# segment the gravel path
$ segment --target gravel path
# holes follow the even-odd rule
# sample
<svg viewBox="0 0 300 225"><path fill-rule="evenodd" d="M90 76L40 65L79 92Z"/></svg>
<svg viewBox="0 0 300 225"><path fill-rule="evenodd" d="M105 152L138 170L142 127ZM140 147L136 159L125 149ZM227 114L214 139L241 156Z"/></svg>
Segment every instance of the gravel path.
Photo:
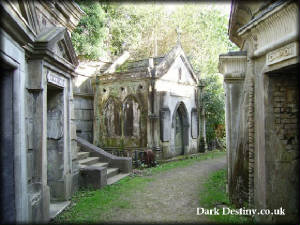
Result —
<svg viewBox="0 0 300 225"><path fill-rule="evenodd" d="M154 178L142 191L138 191L132 196L123 196L122 198L130 202L131 208L113 209L104 215L104 222L117 222L156 223L160 222L167 223L169 222L174 223L202 223L209 222L209 216L196 216L196 208L201 207L199 204L199 197L201 193L202 184L204 183L211 172L224 168L226 165L226 156L222 156L216 158L197 162L192 165L182 168L178 168L156 174L150 177Z"/></svg>

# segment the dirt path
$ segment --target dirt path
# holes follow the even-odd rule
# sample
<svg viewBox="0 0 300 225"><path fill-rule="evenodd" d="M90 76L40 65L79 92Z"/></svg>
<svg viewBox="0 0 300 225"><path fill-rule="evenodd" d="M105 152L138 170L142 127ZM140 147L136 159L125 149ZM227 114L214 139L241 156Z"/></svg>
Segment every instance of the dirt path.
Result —
<svg viewBox="0 0 300 225"><path fill-rule="evenodd" d="M226 165L226 156L222 156L216 158L198 162L190 166L174 169L151 176L154 179L141 191L137 191L134 195L129 197L124 196L123 198L129 201L131 206L130 209L113 209L104 215L104 222L136 222L140 223L144 222L149 223L154 222L185 222L183 223L209 222L209 217L201 216L196 216L196 208L201 207L199 204L199 197L201 193L202 184L204 183L211 172L224 168Z"/></svg>

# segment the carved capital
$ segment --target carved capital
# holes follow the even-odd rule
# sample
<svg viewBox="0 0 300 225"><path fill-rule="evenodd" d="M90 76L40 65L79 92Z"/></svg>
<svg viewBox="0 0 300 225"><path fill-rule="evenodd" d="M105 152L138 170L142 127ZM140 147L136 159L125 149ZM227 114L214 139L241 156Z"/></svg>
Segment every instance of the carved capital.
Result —
<svg viewBox="0 0 300 225"><path fill-rule="evenodd" d="M239 80L244 79L245 75L247 58L246 53L247 52L230 52L229 53L220 55L219 60L219 72L224 75L224 81L233 80Z"/></svg>

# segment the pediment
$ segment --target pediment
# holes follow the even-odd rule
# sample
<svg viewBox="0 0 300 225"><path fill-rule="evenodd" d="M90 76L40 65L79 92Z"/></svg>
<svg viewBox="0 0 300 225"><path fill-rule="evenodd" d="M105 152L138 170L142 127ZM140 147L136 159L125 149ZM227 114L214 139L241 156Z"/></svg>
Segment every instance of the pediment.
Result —
<svg viewBox="0 0 300 225"><path fill-rule="evenodd" d="M34 44L34 49L40 53L44 51L45 52L50 51L56 59L60 59L62 61L66 61L71 64L75 66L79 65L78 64L78 60L69 35L66 28L60 27L53 27L48 29L37 37L37 39Z"/></svg>
<svg viewBox="0 0 300 225"><path fill-rule="evenodd" d="M28 27L36 34L37 32L38 23L37 18L36 12L34 4L34 1L24 0L22 1L12 1L12 3L11 3L14 7L15 10L23 17L24 21L26 21Z"/></svg>
<svg viewBox="0 0 300 225"><path fill-rule="evenodd" d="M165 80L174 81L181 83L185 83L196 84L198 83L198 80L195 74L191 65L186 57L184 52L180 44L178 44L171 50L159 64L157 67L157 76L160 77Z"/></svg>

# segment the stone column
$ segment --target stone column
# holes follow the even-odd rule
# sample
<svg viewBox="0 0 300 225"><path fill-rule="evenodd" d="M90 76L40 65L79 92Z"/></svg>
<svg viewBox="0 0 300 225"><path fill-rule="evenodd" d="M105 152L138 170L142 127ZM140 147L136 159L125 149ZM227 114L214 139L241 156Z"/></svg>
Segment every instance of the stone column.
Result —
<svg viewBox="0 0 300 225"><path fill-rule="evenodd" d="M33 221L43 221L48 222L49 218L50 191L47 182L47 87L46 72L44 66L43 60L30 60L28 64L28 81L27 88L29 93L32 97L33 102L27 103L32 105L33 109L33 113L32 118L33 118L32 133L28 135L32 138L33 160L33 181L29 188L29 217L33 215L34 208L41 208L40 213L34 218L29 218Z"/></svg>
<svg viewBox="0 0 300 225"><path fill-rule="evenodd" d="M96 76L95 79L92 84L95 91L94 98L94 104L93 102L94 108L94 113L93 130L93 144L97 146L101 146L99 145L101 144L99 139L100 137L100 128L101 116L99 110L98 104L100 91L100 82L99 77Z"/></svg>
<svg viewBox="0 0 300 225"><path fill-rule="evenodd" d="M149 117L150 125L150 132L151 140L149 144L149 146L152 150L157 152L156 153L157 157L160 157L161 153L160 142L160 126L159 121L160 123L159 116L160 111L159 106L160 108L159 101L160 96L157 92L155 88L156 77L155 76L155 72L153 69L154 64L153 63L153 58L149 58L149 70L151 74L150 89L149 93L150 113L148 117Z"/></svg>
<svg viewBox="0 0 300 225"><path fill-rule="evenodd" d="M231 52L227 54L220 55L219 60L219 70L224 76L225 102L225 113L226 135L226 148L227 154L228 176L228 185L229 195L233 191L231 186L232 182L232 173L234 169L233 159L235 158L237 149L238 128L239 124L241 96L243 88L246 66L246 52Z"/></svg>
<svg viewBox="0 0 300 225"><path fill-rule="evenodd" d="M200 80L198 86L198 101L198 112L199 124L198 122L199 130L199 135L198 146L199 152L205 152L207 149L206 135L205 122L205 112L203 100L203 95L204 87L205 87L202 80Z"/></svg>

